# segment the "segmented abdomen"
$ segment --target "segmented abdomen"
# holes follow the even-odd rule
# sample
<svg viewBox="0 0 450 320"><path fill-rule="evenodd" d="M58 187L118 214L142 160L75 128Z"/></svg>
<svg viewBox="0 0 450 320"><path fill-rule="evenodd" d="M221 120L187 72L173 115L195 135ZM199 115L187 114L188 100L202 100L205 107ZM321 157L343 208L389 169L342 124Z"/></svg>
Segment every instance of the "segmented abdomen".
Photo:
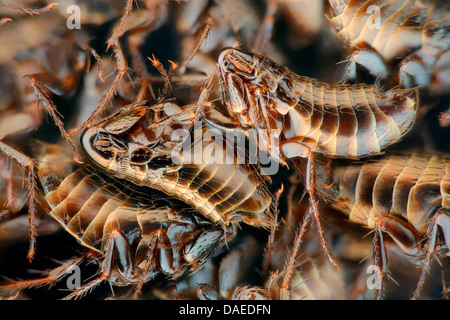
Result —
<svg viewBox="0 0 450 320"><path fill-rule="evenodd" d="M189 204L197 211L201 213L215 223L222 225L227 225L231 222L238 222L242 220L246 223L254 226L268 228L273 226L272 203L273 197L267 186L267 180L260 175L259 168L242 162L235 154L229 158L224 147L221 157L209 162L204 160L198 164L190 162L181 164L176 170L171 170L170 166L158 173L147 167L145 174L141 176L128 175L133 183L150 187L161 191L184 202ZM205 154L207 144L203 142L202 153ZM190 149L195 151L195 145Z"/></svg>
<svg viewBox="0 0 450 320"><path fill-rule="evenodd" d="M359 158L379 153L381 149L399 140L411 127L414 122L417 105L417 99L412 99L407 95L412 90L394 89L379 94L374 86L360 84L354 85L331 85L305 77L297 76L293 80L295 91L299 98L297 105L289 111L284 128L284 134L286 138L296 140L303 143L315 152L322 153L330 157Z"/></svg>
<svg viewBox="0 0 450 320"><path fill-rule="evenodd" d="M346 0L329 0L334 16L331 21L335 27L339 37L349 44L359 47L369 46L377 51L387 61L402 57L422 47L426 47L445 50L449 47L448 41L442 38L449 35L445 28L450 22L448 15L450 11L450 3L445 0L385 0L381 1L367 0L354 1Z"/></svg>
<svg viewBox="0 0 450 320"><path fill-rule="evenodd" d="M48 213L84 246L104 255L111 236L115 232L119 232L127 241L126 247L117 248L121 250L128 250L134 267L143 268L146 259L150 256L149 251L158 249L151 243L156 243L158 231L163 231L165 239L170 243L171 248L165 248L173 251L173 265L170 269L154 260L157 267L146 276L150 278L160 272L176 277L180 275L186 270L197 271L220 246L234 237L235 231L234 226L230 225L225 229L199 217L191 207L179 201L154 190L150 193L143 193L129 185L121 183L104 175L95 172L87 166L72 170L70 165L62 170L55 169L56 165L47 156L38 167L38 173L44 187L45 199L52 210ZM61 160L60 155L50 154L52 158Z"/></svg>
<svg viewBox="0 0 450 320"><path fill-rule="evenodd" d="M388 155L375 160L370 160L365 163L347 165L336 161L329 169L324 163L316 163L316 185L320 192L334 207L348 215L350 220L366 225L373 228L376 222L383 216L390 214L402 217L412 224L419 233L424 234L427 230L427 220L441 209L450 212L450 155L429 155L417 153L398 155Z"/></svg>
<svg viewBox="0 0 450 320"><path fill-rule="evenodd" d="M435 94L448 93L450 86L449 80L450 70L450 2L446 0L369 0L329 0L334 17L331 20L340 38L356 51L356 55L349 60L360 60L361 64L374 75L387 76L390 68L394 73L394 77L403 87L425 86L428 92ZM347 72L354 78L351 64ZM380 62L389 64L392 66L382 66ZM375 51L378 55L372 55L369 51Z"/></svg>

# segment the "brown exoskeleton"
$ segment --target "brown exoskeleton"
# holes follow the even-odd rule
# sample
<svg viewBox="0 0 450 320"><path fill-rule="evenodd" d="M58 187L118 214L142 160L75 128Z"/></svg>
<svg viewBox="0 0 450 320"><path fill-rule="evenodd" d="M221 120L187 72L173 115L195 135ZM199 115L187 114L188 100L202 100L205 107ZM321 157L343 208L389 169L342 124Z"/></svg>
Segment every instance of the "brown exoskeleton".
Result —
<svg viewBox="0 0 450 320"><path fill-rule="evenodd" d="M72 96L78 88L81 72L88 68L90 62L88 51L95 52L87 47L81 38L77 38L80 34L67 33L56 42L47 43L22 53L16 57L17 62L11 65L2 67L4 72L12 77L2 88L7 94L3 96L1 101L2 115L0 122L0 150L13 159L28 173L27 181L28 187L30 226L30 244L29 259L31 260L34 254L35 241L34 218L36 210L35 204L36 194L36 188L34 160L30 157L6 143L5 138L30 131L38 127L43 118L43 111L38 104L41 103L45 110L52 118L63 136L74 152L76 160L78 156L72 141L64 129L64 125L52 99L54 95L68 98Z"/></svg>
<svg viewBox="0 0 450 320"><path fill-rule="evenodd" d="M100 266L100 276L84 284L72 292L66 299L80 298L105 280L116 286L133 286L135 298L139 295L142 285L161 273L174 280L186 272L193 273L199 269L225 244L230 242L236 234L236 227L233 223L225 227L219 226L200 217L190 206L175 199L164 196L156 190L146 191L123 181L113 179L86 166L80 167L74 163L67 149L60 146L40 143L37 158L40 162L37 168L48 213L52 217L69 233L77 239L86 249L84 254L67 261L43 278L19 281L2 286L15 290L52 284L64 277L69 266L78 264L85 259L96 261Z"/></svg>
<svg viewBox="0 0 450 320"><path fill-rule="evenodd" d="M334 158L344 158L357 159L380 153L382 149L398 141L408 132L415 120L418 99L409 97L411 90L393 89L380 93L374 85L332 85L297 75L286 68L263 56L246 52L233 48L226 48L220 54L217 62L221 88L222 99L230 115L238 125L246 130L253 129L257 131L259 148L269 153L271 157L281 162L298 157L307 158L308 162L304 168L306 189L309 195L317 223L320 227L319 215L314 195L314 171L313 154L321 154ZM324 249L326 244L322 236ZM320 234L324 235L321 227Z"/></svg>
<svg viewBox="0 0 450 320"><path fill-rule="evenodd" d="M410 90L394 89L380 93L374 85L333 85L297 75L286 68L263 56L245 52L232 48L227 48L222 51L218 58L218 71L220 75L222 98L231 117L237 121L241 127L268 131L260 133L260 142L270 154L280 160L305 155L309 152L324 154L329 157L357 159L379 153L384 148L396 142L408 132L414 122L418 101L408 96ZM270 144L279 139L279 151L276 146Z"/></svg>
<svg viewBox="0 0 450 320"><path fill-rule="evenodd" d="M317 161L316 168L316 187L324 199L332 206L347 215L351 221L362 224L374 230L373 251L374 263L378 268L378 274L381 280L388 274L386 250L384 244L384 234L388 234L397 244L407 256L423 262L423 271L414 295L417 298L423 286L433 255L444 253L448 255L450 234L450 156L446 154L422 154L418 152L411 153L389 154L373 160L369 160L363 163L341 163L337 161L330 164L326 161ZM380 287L377 296L381 295Z"/></svg>
<svg viewBox="0 0 450 320"><path fill-rule="evenodd" d="M336 30L338 37L353 48L346 74L346 78L353 80L357 77L357 66L364 68L373 76L383 79L394 77L396 82L407 88L417 86L424 87L432 93L448 93L450 86L450 31L450 4L444 0L418 0L410 1L400 0L383 2L363 0L355 1L329 0L332 13L331 22Z"/></svg>
<svg viewBox="0 0 450 320"><path fill-rule="evenodd" d="M88 157L95 165L112 175L140 186L159 190L170 196L175 197L190 205L213 222L225 227L232 222L243 221L248 224L259 227L270 227L274 223L272 215L272 197L266 185L267 181L258 173L258 167L248 164L236 150L228 152L223 140L214 138L214 142L208 144L202 135L213 135L212 131L204 130L201 125L194 130L194 136L191 142L191 132L192 124L184 124L185 130L181 132L184 142L173 140L174 131L181 128L178 122L153 129L151 125L168 116L180 114L182 108L172 103L163 103L150 107L139 103L127 106L111 117L84 132L81 138L81 144ZM195 138L199 133L201 138Z"/></svg>
<svg viewBox="0 0 450 320"><path fill-rule="evenodd" d="M14 67L5 66L4 72L9 76L13 77L14 81L1 81L6 83L0 90L7 92L2 98L2 117L0 121L0 149L10 157L16 160L22 167L28 171L30 231L30 246L29 259L34 255L35 239L34 221L36 188L34 160L3 142L5 138L37 128L43 117L41 108L36 105L36 98L51 116L75 154L75 160L79 156L71 139L66 132L58 110L52 100L56 95L65 99L71 98L79 87L82 73L90 68L90 54L98 61L98 76L103 82L102 64L99 56L88 44L88 36L83 32L75 31L56 36L48 34L48 39L39 37L42 43L35 44L32 37L26 42L31 48L26 47L26 51L20 51L15 58ZM58 27L66 27L66 21L60 16L54 15L44 23L40 20L33 26L51 29ZM126 61L118 40L114 40L115 56L121 66L119 76L123 77L127 69ZM31 15L41 14L50 10L55 4L51 4L44 8L34 10L15 6L5 5L6 9ZM120 80L116 77L104 95L103 102L104 106L110 101L118 87ZM141 23L145 23L142 18L133 20L134 25L126 27L126 31L130 33L129 38L133 38L133 32L141 27ZM99 16L88 14L81 15L83 23L99 22ZM100 17L100 24L112 18L105 14ZM123 27L122 23L118 29L117 34L121 33ZM154 17L148 17L144 19L159 20ZM24 28L29 32L34 31Z"/></svg>
<svg viewBox="0 0 450 320"><path fill-rule="evenodd" d="M17 244L26 243L29 239L29 223L27 213L28 198L27 193L27 188L23 183L23 173L21 167L15 162L8 163L8 158L4 155L0 153L0 250ZM53 234L59 229L57 224L52 223L52 219L46 219L46 215L39 205L37 209L36 223L37 233L43 235Z"/></svg>

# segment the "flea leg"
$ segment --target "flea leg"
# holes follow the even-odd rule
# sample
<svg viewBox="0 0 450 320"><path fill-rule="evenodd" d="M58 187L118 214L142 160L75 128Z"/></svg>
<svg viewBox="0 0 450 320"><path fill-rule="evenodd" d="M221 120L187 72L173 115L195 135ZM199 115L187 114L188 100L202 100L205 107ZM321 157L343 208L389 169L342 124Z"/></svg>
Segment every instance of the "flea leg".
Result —
<svg viewBox="0 0 450 320"><path fill-rule="evenodd" d="M81 130L85 128L89 128L91 123L104 111L107 105L113 98L116 93L123 78L128 70L128 65L124 54L121 46L118 40L117 40L113 47L114 55L116 59L116 69L117 67L116 75L110 87L106 92L101 102L94 111L91 115L80 127L73 129L69 132L69 135L73 135L77 133Z"/></svg>
<svg viewBox="0 0 450 320"><path fill-rule="evenodd" d="M279 298L282 300L290 300L291 294L289 289L291 280L293 274L299 251L302 242L307 230L307 225L309 224L311 217L311 212L308 212L305 217L302 223L297 230L293 248L292 248L284 269L284 274L282 282L280 289Z"/></svg>
<svg viewBox="0 0 450 320"><path fill-rule="evenodd" d="M70 271L70 267L75 266L81 263L89 254L89 252L78 257L74 257L63 262L57 267L49 271L42 272L48 276L41 278L37 279L14 281L11 283L0 286L3 288L8 288L14 291L11 292L19 291L23 289L32 288L36 288L48 285L52 285L59 281Z"/></svg>
<svg viewBox="0 0 450 320"><path fill-rule="evenodd" d="M267 274L269 270L270 267L274 249L275 239L275 234L278 227L278 216L279 212L278 207L279 199L284 189L283 185L282 185L275 195L274 203L274 207L276 208L274 216L275 223L271 230L271 232L269 236L268 242L265 249L264 255L263 270L263 274Z"/></svg>
<svg viewBox="0 0 450 320"><path fill-rule="evenodd" d="M314 191L315 187L315 179L314 162L313 153L309 149L305 147L307 149L306 154L307 162L306 167L304 170L306 176L305 181L305 189L309 196L309 201L312 212L316 222L322 247L325 253L328 257L330 261L335 267L339 268L338 264L331 254L327 244L321 222L320 217L318 206L318 201L316 200ZM301 166L297 160L295 160L297 167L301 168Z"/></svg>
<svg viewBox="0 0 450 320"><path fill-rule="evenodd" d="M206 39L210 30L213 25L213 21L211 17L208 17L205 22L201 32L199 41L196 46L192 52L186 59L183 63L182 68L181 68L179 73L184 74L187 67L192 60L198 52L199 51L201 46Z"/></svg>
<svg viewBox="0 0 450 320"><path fill-rule="evenodd" d="M81 298L103 282L110 279L114 267L121 268L123 275L127 276L131 275L133 266L131 261L130 248L126 240L119 230L116 229L112 231L106 244L106 248L101 267L102 272L100 276L83 285L64 298L66 300ZM117 261L117 265L113 264Z"/></svg>
<svg viewBox="0 0 450 320"><path fill-rule="evenodd" d="M3 157L0 157L0 176L6 183L6 189L7 199L5 205L6 209L7 208L11 207L14 203L13 179L12 169L11 171L8 167L7 162Z"/></svg>
<svg viewBox="0 0 450 320"><path fill-rule="evenodd" d="M29 229L30 239L30 244L28 254L28 259L31 263L35 253L36 239L36 227L35 223L36 213L36 198L37 184L35 172L35 163L33 159L29 157L17 150L9 146L0 140L0 150L4 153L10 158L14 160L21 166L24 171L28 173L27 180L28 202Z"/></svg>
<svg viewBox="0 0 450 320"><path fill-rule="evenodd" d="M417 299L423 287L425 280L427 274L428 274L432 257L433 257L436 251L438 243L438 231L440 226L447 246L448 248L450 244L450 215L444 211L436 213L430 225L429 230L426 237L428 239L425 245L424 250L426 255L425 260L423 264L422 271L418 284L414 293L412 299Z"/></svg>
<svg viewBox="0 0 450 320"><path fill-rule="evenodd" d="M157 60L153 54L152 58L148 58L156 69L159 71L163 78L165 82L165 86L162 95L163 99L167 94L170 90L171 96L171 97L175 97L175 91L173 87L172 81L172 77L178 65L177 63L170 61L171 65L171 69L168 73L167 71L158 59Z"/></svg>
<svg viewBox="0 0 450 320"><path fill-rule="evenodd" d="M4 4L0 4L0 8L3 8L15 11L21 14L27 14L31 16L38 15L40 15L48 12L54 7L58 5L58 3L51 3L41 8L33 9L27 8L27 7Z"/></svg>
<svg viewBox="0 0 450 320"><path fill-rule="evenodd" d="M38 99L42 104L47 112L53 119L56 125L59 129L63 137L71 148L74 154L74 158L76 162L81 162L80 157L79 157L74 144L64 128L64 125L59 115L56 107L52 101L44 88L44 84L40 80L40 75L31 75L29 77L30 81L30 85Z"/></svg>
<svg viewBox="0 0 450 320"><path fill-rule="evenodd" d="M361 67L367 70L374 78L379 79L387 79L389 76L389 72L384 61L381 56L374 52L366 49L362 49L358 50L355 50L347 60L342 62L348 62L345 72L344 76L340 83L346 83L349 81L355 81L357 77L357 68Z"/></svg>
<svg viewBox="0 0 450 320"><path fill-rule="evenodd" d="M148 235L148 246L149 250L144 260L144 268L140 272L140 277L134 293L133 298L137 298L141 292L142 287L153 264L155 264L155 258L159 259L158 263L161 271L170 276L179 273L181 269L174 268L174 258L172 246L170 240L164 230L160 229Z"/></svg>
<svg viewBox="0 0 450 320"><path fill-rule="evenodd" d="M375 297L378 299L382 299L382 288L384 277L389 276L388 265L388 259L383 237L383 233L387 233L396 243L402 250L404 252L411 256L418 256L422 252L421 239L412 225L405 221L393 215L386 215L377 221L375 227L375 234L373 242L373 255L374 265L378 267L377 272L379 281Z"/></svg>
<svg viewBox="0 0 450 320"><path fill-rule="evenodd" d="M257 53L264 54L266 51L270 40L272 36L273 28L275 19L274 17L278 8L277 2L272 0L268 0L267 3L266 13L261 26L255 40L252 51Z"/></svg>
<svg viewBox="0 0 450 320"><path fill-rule="evenodd" d="M123 28L127 19L128 16L132 10L134 0L127 0L123 16L122 16L119 24L114 30L110 38L108 39L107 44L107 50L111 47L115 46L118 41L119 37L123 34Z"/></svg>

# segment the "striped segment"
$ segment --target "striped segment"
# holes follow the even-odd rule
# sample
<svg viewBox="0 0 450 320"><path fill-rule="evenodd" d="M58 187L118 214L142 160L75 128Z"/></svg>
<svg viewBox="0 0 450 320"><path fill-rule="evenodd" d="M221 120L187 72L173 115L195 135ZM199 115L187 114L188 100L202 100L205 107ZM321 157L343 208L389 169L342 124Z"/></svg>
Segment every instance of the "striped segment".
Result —
<svg viewBox="0 0 450 320"><path fill-rule="evenodd" d="M234 145L234 141L226 141L201 125L194 128L192 135L184 138L193 140L181 143L170 140L171 125L165 125L164 130L169 136L161 136L156 145L150 128L140 122L135 122L135 126L127 127L127 134L117 135L108 132L102 127L93 127L83 132L82 141L84 150L91 161L103 172L127 182L143 188L145 193L156 189L191 206L194 210L224 228L231 223L241 221L256 227L271 228L275 223L273 215L273 197L267 186L268 179L260 175L259 166L252 166L242 146ZM100 135L103 143L114 140L124 150L116 151L117 145L111 145L109 152L102 152L92 146ZM145 157L145 162L132 161L131 151L137 146L151 150ZM143 119L152 125L152 116L149 112ZM210 135L209 142L206 135Z"/></svg>
<svg viewBox="0 0 450 320"><path fill-rule="evenodd" d="M112 184L102 180L100 176L87 170L80 170L75 171L64 179L59 186L45 196L45 198L52 209L49 214L56 220L83 245L100 253L104 251L104 245L107 239L108 231L105 229L110 229L111 224L123 225L125 219L134 226L128 225L129 230L141 235L142 233L137 222L137 216L141 206L137 200L119 190L119 188ZM133 219L129 219L130 215L134 215Z"/></svg>
<svg viewBox="0 0 450 320"><path fill-rule="evenodd" d="M222 157L208 163L193 164L189 162L178 166L175 170L170 165L161 169L157 169L147 166L145 175L140 182L138 176L133 174L123 176L130 182L157 189L190 205L197 211L215 223L225 226L232 222L242 221L256 227L270 228L275 223L272 214L273 207L272 203L273 197L267 186L267 180L260 175L258 168L242 162L234 153L232 160L228 156L225 148L221 151ZM207 147L212 145L202 141L202 154L204 155ZM196 149L194 143L191 149L192 156ZM186 156L191 159L191 155Z"/></svg>
<svg viewBox="0 0 450 320"><path fill-rule="evenodd" d="M347 43L361 48L369 47L375 50L388 62L407 55L412 51L425 46L430 46L443 49L442 44L435 43L435 39L442 41L442 32L436 32L435 27L446 21L447 27L449 22L448 17L450 10L450 3L446 0L344 0L329 0L333 15L331 21L335 28L339 37ZM379 22L379 27L374 25L375 19ZM376 7L379 11L374 10Z"/></svg>
<svg viewBox="0 0 450 320"><path fill-rule="evenodd" d="M96 172L87 166L70 170L70 166L66 166L64 170L50 170L63 162L68 154L59 153L59 149L52 148L55 153L49 153L47 147L47 153L44 152L38 167L38 172L45 195L45 199L50 209L49 214L83 245L101 255L105 254L111 235L118 232L125 240L125 247L120 244L115 247L116 252L130 258L131 268L143 268L148 257L155 256L155 266L146 277L151 278L159 272L177 278L187 270L194 271L199 269L219 247L234 237L235 229L232 224L225 229L199 217L190 206L155 190L145 193L130 185L122 183L105 175ZM169 250L170 254L161 255L152 251L161 250L154 245L159 241L164 241L164 250ZM134 278L121 279L127 282L139 281L140 274L136 273Z"/></svg>
<svg viewBox="0 0 450 320"><path fill-rule="evenodd" d="M218 63L221 75L222 98L233 118L237 119L244 129L254 127L267 131L273 141L281 140L281 149L285 157L302 156L301 151L297 152L300 147L308 147L311 151L335 158L351 158L355 159L380 153L381 150L401 139L411 128L415 120L418 101L417 90L407 89L393 89L380 93L374 85L332 85L313 79L297 75L285 67L261 55L243 52L233 48L227 48L222 51L218 59ZM282 136L272 136L277 129L282 130Z"/></svg>
<svg viewBox="0 0 450 320"><path fill-rule="evenodd" d="M440 210L450 213L450 155L430 155L419 153L409 153L411 154L388 155L375 160L370 160L365 163L353 164L333 163L331 174L328 175L326 166L322 164L316 164L316 185L321 193L334 207L348 215L350 220L373 228L376 222L383 216L390 214L402 217L412 225L419 233L424 234L427 230L427 220ZM324 186L332 182L330 189Z"/></svg>
<svg viewBox="0 0 450 320"><path fill-rule="evenodd" d="M291 74L293 80L295 93L300 97L298 103L288 112L284 129L284 138L289 141L296 141L304 144L314 151L335 158L359 158L376 154L389 145L398 141L409 131L415 120L417 105L417 100L409 97L411 90L399 89L393 89L380 94L374 86L361 84L355 85L332 85L312 79Z"/></svg>

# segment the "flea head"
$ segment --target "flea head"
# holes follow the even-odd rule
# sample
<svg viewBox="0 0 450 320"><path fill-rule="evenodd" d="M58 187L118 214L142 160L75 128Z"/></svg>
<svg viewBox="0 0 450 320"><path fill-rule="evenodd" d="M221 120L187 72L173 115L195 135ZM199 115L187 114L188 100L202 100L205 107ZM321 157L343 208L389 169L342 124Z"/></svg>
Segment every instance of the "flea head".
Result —
<svg viewBox="0 0 450 320"><path fill-rule="evenodd" d="M218 57L218 64L219 68L226 72L230 73L235 74L240 77L251 80L255 79L258 65L257 67L258 60L256 59L254 54L245 52L234 48L224 48L220 53Z"/></svg>
<svg viewBox="0 0 450 320"><path fill-rule="evenodd" d="M217 62L223 103L227 106L229 113L239 121L244 127L259 126L269 126L269 124L263 122L267 120L267 114L272 113L276 119L277 114L285 114L296 105L298 99L293 86L292 73L286 68L261 55L251 53L247 53L234 48L224 48L219 55Z"/></svg>
<svg viewBox="0 0 450 320"><path fill-rule="evenodd" d="M91 161L96 165L108 172L119 174L123 170L127 170L133 166L135 167L145 165L151 161L153 157L153 150L149 147L128 142L123 138L113 135L102 128L94 127L85 131L82 136L81 141L84 150Z"/></svg>

